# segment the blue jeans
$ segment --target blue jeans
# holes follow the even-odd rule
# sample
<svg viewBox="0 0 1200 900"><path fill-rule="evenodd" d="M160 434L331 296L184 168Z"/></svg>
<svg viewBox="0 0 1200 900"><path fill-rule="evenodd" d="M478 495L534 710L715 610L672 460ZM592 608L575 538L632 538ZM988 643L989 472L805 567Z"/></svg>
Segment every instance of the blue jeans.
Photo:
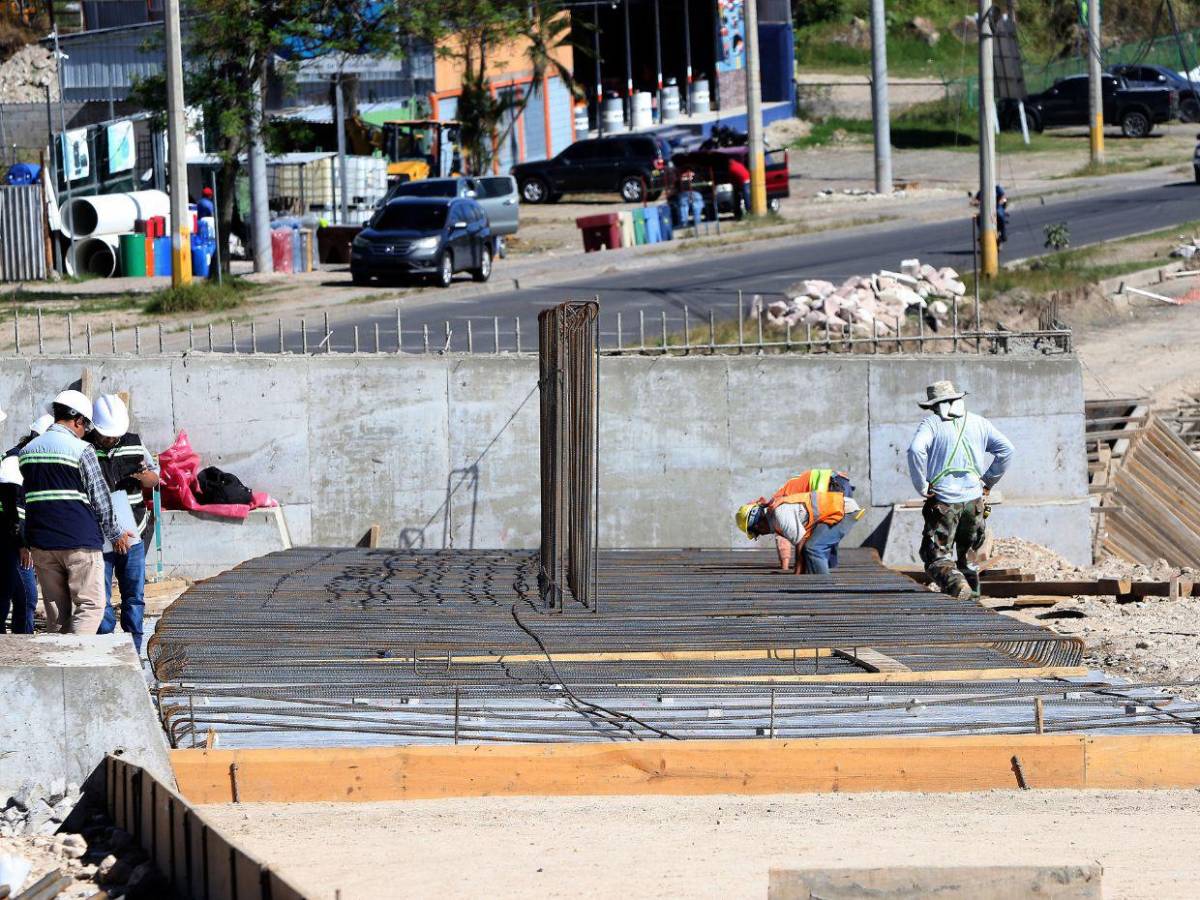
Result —
<svg viewBox="0 0 1200 900"><path fill-rule="evenodd" d="M104 553L106 597L106 609L98 634L110 634L115 630L116 616L111 602L113 574L115 570L122 601L120 622L122 630L131 635L136 649L140 652L143 634L145 570L145 544L139 542L131 546L127 554Z"/></svg>
<svg viewBox="0 0 1200 900"><path fill-rule="evenodd" d="M12 612L11 634L32 634L34 630L34 619L37 601L37 585L35 573L32 567L28 569L21 568L19 562L19 548L12 546L0 547L0 634L5 633L10 607Z"/></svg>
<svg viewBox="0 0 1200 900"><path fill-rule="evenodd" d="M699 225L703 218L704 203L702 195L696 191L687 191L681 193L678 198L680 213L681 227L686 227L690 224L695 227Z"/></svg>
<svg viewBox="0 0 1200 900"><path fill-rule="evenodd" d="M836 524L830 525L822 523L817 524L802 549L806 574L827 574L838 565L838 545L855 524L855 520L849 515Z"/></svg>

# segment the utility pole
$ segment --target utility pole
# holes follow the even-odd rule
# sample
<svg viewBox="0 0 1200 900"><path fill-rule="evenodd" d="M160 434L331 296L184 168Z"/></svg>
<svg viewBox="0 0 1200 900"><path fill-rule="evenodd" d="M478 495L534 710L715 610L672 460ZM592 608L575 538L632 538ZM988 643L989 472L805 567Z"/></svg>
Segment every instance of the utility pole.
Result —
<svg viewBox="0 0 1200 900"><path fill-rule="evenodd" d="M989 0L979 0L979 118L979 156L980 178L979 208L980 276L991 278L998 274L998 248L996 222L995 166L993 114L994 104L994 73L992 8Z"/></svg>
<svg viewBox="0 0 1200 900"><path fill-rule="evenodd" d="M893 182L890 137L890 112L888 96L886 44L886 24L884 0L872 0L870 22L872 42L872 81L871 86L874 133L875 191L880 194L890 194L893 190Z"/></svg>
<svg viewBox="0 0 1200 900"><path fill-rule="evenodd" d="M172 285L176 287L190 284L192 280L191 249L191 222L188 203L185 114L179 0L165 0L164 7L165 32L165 57L167 90L168 176L170 195L172 264Z"/></svg>
<svg viewBox="0 0 1200 900"><path fill-rule="evenodd" d="M757 0L744 0L745 44L745 67L747 106L747 128L749 148L749 167L751 184L750 213L757 216L767 214L767 201L765 183L765 163L761 93L757 8Z"/></svg>
<svg viewBox="0 0 1200 900"><path fill-rule="evenodd" d="M1090 144L1090 157L1093 164L1102 165L1105 160L1103 129L1104 123L1100 33L1101 35L1100 8L1100 0L1085 0L1087 18L1088 38L1089 110Z"/></svg>
<svg viewBox="0 0 1200 900"><path fill-rule="evenodd" d="M339 66L339 71L334 80L335 102L335 124L337 131L337 153L338 175L337 180L339 187L338 205L340 224L346 224L348 220L348 196L347 173L345 118L343 86L342 75Z"/></svg>
<svg viewBox="0 0 1200 900"><path fill-rule="evenodd" d="M263 115L263 84L265 80L265 62L252 88L254 95L254 106L250 126L249 164L251 204L251 238L255 273L272 271L272 250L266 167L266 151L262 133Z"/></svg>
<svg viewBox="0 0 1200 900"><path fill-rule="evenodd" d="M58 32L56 26L53 33L56 74L59 91L59 100L58 105L60 125L60 133L57 151L68 198L65 208L66 212L66 225L70 233L70 244L67 259L73 267L75 260L75 250L76 240L73 219L73 194L66 161L67 133L65 114L65 82L63 76L63 59L67 58L60 48ZM50 98L50 88L48 84L47 89L47 103ZM67 265L64 261L63 270L67 270Z"/></svg>

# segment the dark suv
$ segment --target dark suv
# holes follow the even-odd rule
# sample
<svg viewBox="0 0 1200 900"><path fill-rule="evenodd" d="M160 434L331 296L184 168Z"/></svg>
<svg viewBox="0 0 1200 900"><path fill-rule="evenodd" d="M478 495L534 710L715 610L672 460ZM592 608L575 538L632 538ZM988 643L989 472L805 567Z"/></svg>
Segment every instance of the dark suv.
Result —
<svg viewBox="0 0 1200 900"><path fill-rule="evenodd" d="M518 182L521 198L528 203L556 202L565 193L602 193L617 192L625 202L639 202L644 199L655 200L669 187L672 174L669 146L660 137L634 134L578 140L552 159L518 164L510 170Z"/></svg>
<svg viewBox="0 0 1200 900"><path fill-rule="evenodd" d="M1145 64L1121 64L1111 66L1108 71L1116 76L1123 77L1131 87L1171 87L1178 93L1180 106L1179 117L1182 122L1188 123L1200 121L1200 97L1198 93L1200 82L1192 82L1179 73L1165 66Z"/></svg>
<svg viewBox="0 0 1200 900"><path fill-rule="evenodd" d="M350 265L353 283L366 284L372 276L423 274L432 275L436 283L444 287L450 284L456 271L470 271L476 281L487 281L491 274L493 241L486 214L477 202L468 198L428 198L406 197L390 200L353 240Z"/></svg>

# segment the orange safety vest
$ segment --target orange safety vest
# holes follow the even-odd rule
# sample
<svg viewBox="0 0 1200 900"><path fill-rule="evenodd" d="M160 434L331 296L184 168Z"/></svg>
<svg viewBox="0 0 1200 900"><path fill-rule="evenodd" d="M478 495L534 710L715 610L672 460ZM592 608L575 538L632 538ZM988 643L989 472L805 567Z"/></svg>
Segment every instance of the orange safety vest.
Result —
<svg viewBox="0 0 1200 900"><path fill-rule="evenodd" d="M815 491L827 491L834 471L830 469L809 469L791 478L771 497L771 502L785 496L797 494L806 494Z"/></svg>
<svg viewBox="0 0 1200 900"><path fill-rule="evenodd" d="M805 538L806 542L816 525L821 524L833 525L839 523L845 517L845 495L838 492L813 491L808 493L778 494L768 503L768 508L773 511L781 505L797 503L803 505L807 512Z"/></svg>

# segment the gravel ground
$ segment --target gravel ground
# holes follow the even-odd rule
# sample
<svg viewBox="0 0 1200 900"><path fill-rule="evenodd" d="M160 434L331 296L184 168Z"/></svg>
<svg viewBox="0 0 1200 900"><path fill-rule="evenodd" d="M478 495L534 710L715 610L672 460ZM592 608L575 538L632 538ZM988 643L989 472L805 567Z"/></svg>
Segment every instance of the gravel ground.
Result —
<svg viewBox="0 0 1200 900"><path fill-rule="evenodd" d="M1008 614L1063 634L1082 637L1086 644L1085 664L1142 684L1170 681L1200 681L1200 597L1175 600L1148 598L1135 603L1119 604L1111 597L1079 597L1065 598L1051 608L1019 610ZM1041 545L1013 538L1000 538L994 543L991 567L1017 567L1041 580L1083 580L1105 578L1131 578L1137 580L1166 580L1176 575L1197 578L1196 570L1173 568L1161 559L1148 565L1131 564L1109 556L1088 567L1076 567ZM1189 697L1196 690L1182 690Z"/></svg>

